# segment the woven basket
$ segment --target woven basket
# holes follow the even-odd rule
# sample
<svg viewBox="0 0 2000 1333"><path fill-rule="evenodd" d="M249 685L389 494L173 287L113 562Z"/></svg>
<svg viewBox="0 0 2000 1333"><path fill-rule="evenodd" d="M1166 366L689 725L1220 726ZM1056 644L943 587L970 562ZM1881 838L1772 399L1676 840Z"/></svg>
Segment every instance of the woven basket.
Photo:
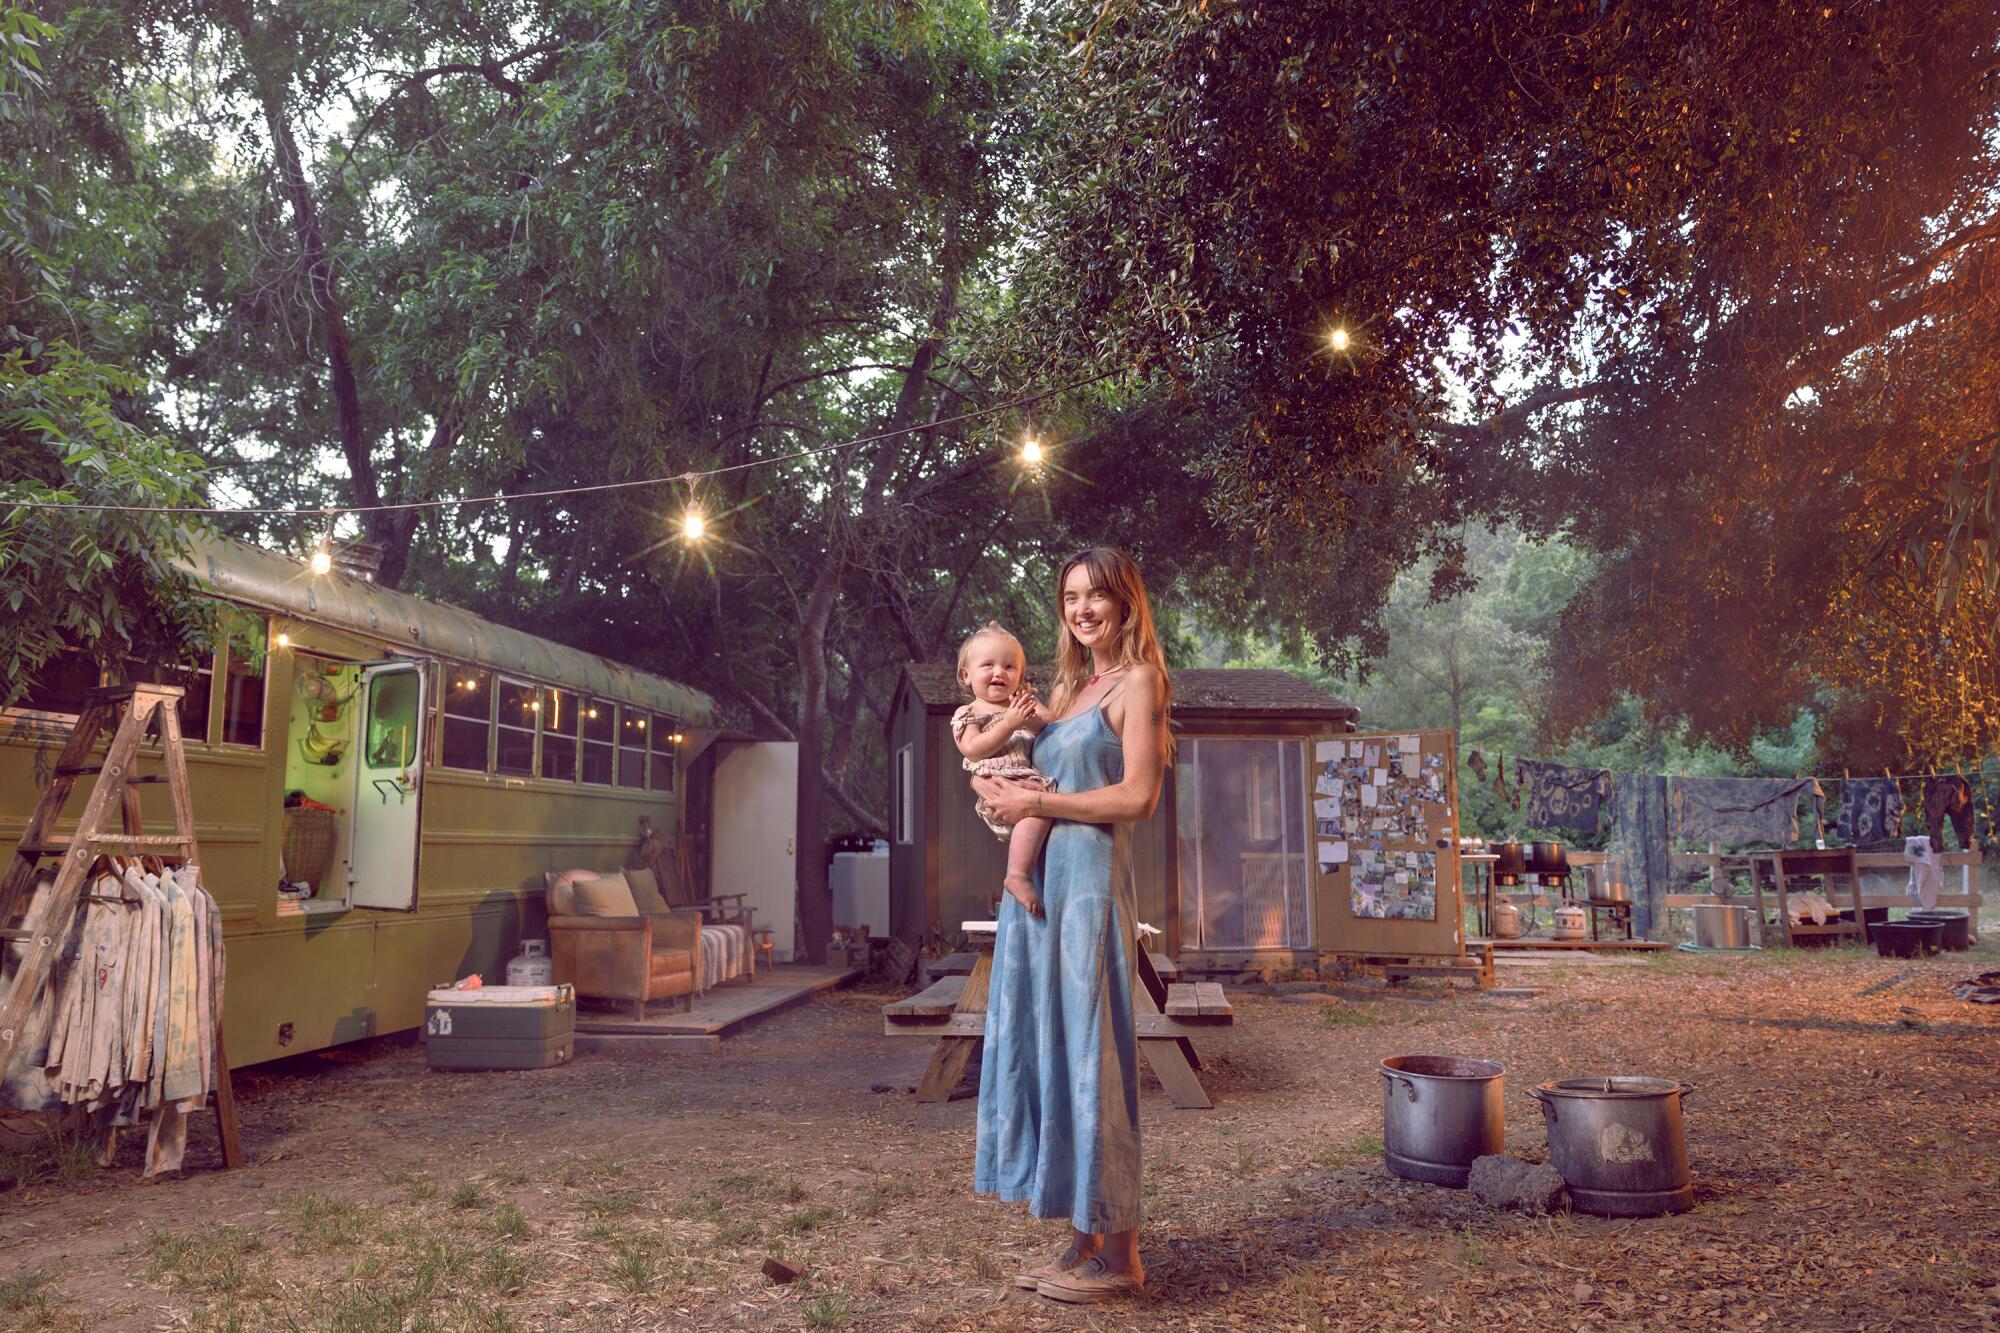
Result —
<svg viewBox="0 0 2000 1333"><path fill-rule="evenodd" d="M316 895L320 890L334 853L338 821L337 812L295 806L284 811L282 844L285 872L290 881L311 883Z"/></svg>

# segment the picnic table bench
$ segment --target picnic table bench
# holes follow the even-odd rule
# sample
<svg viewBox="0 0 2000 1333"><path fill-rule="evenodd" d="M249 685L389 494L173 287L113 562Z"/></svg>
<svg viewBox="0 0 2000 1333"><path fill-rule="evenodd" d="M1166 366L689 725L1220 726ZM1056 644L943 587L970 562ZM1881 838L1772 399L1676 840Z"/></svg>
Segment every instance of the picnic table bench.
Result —
<svg viewBox="0 0 2000 1333"><path fill-rule="evenodd" d="M918 994L883 1005L884 1031L890 1036L931 1037L938 1043L915 1095L919 1101L945 1101L961 1078L974 1046L984 1035L992 957L993 922L966 922L963 927L979 946L933 970L938 979ZM1200 1061L1190 1038L1233 1026L1233 1009L1218 983L1168 983L1161 974L1179 975L1172 962L1143 949L1137 951L1139 973L1135 990L1135 1023L1139 1048L1176 1107L1202 1110L1213 1106L1199 1080ZM970 960L962 972L952 965L961 956Z"/></svg>

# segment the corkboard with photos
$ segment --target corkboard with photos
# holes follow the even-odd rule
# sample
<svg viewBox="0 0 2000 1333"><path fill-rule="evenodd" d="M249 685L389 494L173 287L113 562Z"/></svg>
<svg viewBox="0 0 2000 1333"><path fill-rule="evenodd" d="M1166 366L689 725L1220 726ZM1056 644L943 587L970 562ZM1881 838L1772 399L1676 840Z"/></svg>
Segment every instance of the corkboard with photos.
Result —
<svg viewBox="0 0 2000 1333"><path fill-rule="evenodd" d="M1459 945L1458 829L1452 735L1448 730L1349 735L1315 741L1311 758L1313 843L1323 923L1331 917L1348 934L1384 934L1387 942L1416 951L1455 952ZM1342 941L1322 941L1340 949Z"/></svg>

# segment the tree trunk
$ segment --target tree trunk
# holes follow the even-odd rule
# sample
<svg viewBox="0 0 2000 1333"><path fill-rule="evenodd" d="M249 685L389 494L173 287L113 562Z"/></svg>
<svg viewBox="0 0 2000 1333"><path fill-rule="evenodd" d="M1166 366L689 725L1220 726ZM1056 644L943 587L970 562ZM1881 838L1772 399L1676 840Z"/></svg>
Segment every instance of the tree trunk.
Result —
<svg viewBox="0 0 2000 1333"><path fill-rule="evenodd" d="M796 734L798 747L795 863L796 907L805 962L816 965L825 963L833 925L828 866L824 851L825 788L823 777L827 707L827 662L826 637L840 582L837 571L843 562L837 549L830 550L815 582L800 628L798 651L800 690ZM838 535L831 542L837 548Z"/></svg>

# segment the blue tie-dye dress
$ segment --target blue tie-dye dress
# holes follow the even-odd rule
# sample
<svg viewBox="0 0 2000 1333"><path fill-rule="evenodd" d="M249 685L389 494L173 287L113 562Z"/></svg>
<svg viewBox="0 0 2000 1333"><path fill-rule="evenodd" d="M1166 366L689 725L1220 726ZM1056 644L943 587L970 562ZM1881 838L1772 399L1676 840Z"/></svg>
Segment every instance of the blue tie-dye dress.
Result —
<svg viewBox="0 0 2000 1333"><path fill-rule="evenodd" d="M1046 916L1038 920L1007 895L999 911L980 1080L974 1189L1013 1202L1026 1201L1038 1217L1068 1217L1077 1230L1095 1234L1132 1230L1140 1221L1139 1069L1134 1014L1136 900L1130 853L1130 826L1057 821L1050 832L1036 878ZM1098 706L1045 727L1034 746L1034 763L1058 791L1072 794L1114 784L1123 778L1123 749Z"/></svg>

